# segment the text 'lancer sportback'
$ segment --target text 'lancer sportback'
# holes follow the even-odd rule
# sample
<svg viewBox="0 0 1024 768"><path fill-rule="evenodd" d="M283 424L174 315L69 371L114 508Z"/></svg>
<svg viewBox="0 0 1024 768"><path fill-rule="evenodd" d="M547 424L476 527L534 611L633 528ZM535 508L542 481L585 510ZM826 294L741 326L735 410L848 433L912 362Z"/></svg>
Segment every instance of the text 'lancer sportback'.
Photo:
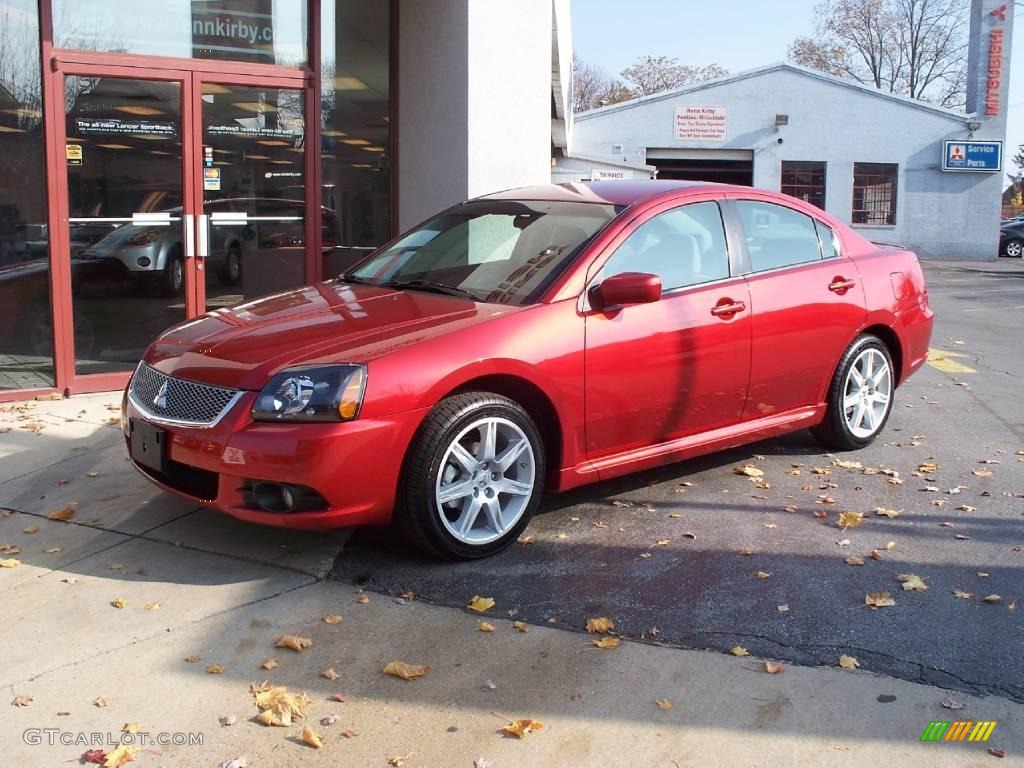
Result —
<svg viewBox="0 0 1024 768"><path fill-rule="evenodd" d="M644 181L548 186L507 191L458 204L388 244L336 279L222 309L169 329L150 345L125 391L123 426L132 463L151 480L172 492L248 521L293 528L318 529L391 523L420 548L442 558L477 558L497 552L519 537L546 491L559 491L807 427L830 450L860 449L879 436L890 413L896 388L926 360L933 320L921 269L912 251L874 244L817 208L780 194L743 187L697 183Z"/></svg>

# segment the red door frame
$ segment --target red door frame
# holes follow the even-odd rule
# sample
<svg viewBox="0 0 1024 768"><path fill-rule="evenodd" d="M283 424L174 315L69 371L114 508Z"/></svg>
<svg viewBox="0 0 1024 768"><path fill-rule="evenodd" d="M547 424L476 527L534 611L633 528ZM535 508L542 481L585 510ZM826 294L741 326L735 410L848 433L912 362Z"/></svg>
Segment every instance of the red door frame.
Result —
<svg viewBox="0 0 1024 768"><path fill-rule="evenodd" d="M45 134L46 178L50 263L50 294L54 339L55 388L0 393L0 401L61 392L66 395L123 389L131 373L78 375L75 370L68 207L68 186L65 161L66 136L64 94L64 75L77 74L179 82L182 87L182 145L183 213L202 213L202 185L198 183L202 140L201 82L305 89L306 276L309 283L318 280L322 271L320 213L319 87L320 69L320 0L308 0L307 66L302 69L231 61L174 58L56 49L53 45L53 21L50 1L40 2L40 26ZM186 269L186 317L194 317L203 304L205 284L195 278L195 269Z"/></svg>

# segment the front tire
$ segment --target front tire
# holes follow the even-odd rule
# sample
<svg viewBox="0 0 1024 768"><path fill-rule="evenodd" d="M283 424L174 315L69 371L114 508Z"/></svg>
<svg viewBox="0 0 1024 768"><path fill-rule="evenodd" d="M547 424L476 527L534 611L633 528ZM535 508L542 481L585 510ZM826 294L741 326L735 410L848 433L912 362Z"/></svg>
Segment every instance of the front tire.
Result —
<svg viewBox="0 0 1024 768"><path fill-rule="evenodd" d="M826 448L834 450L856 450L869 445L883 429L891 411L895 385L894 368L889 350L878 337L863 333L851 344L842 357L830 385L827 397L827 410L823 422L811 430L816 439Z"/></svg>
<svg viewBox="0 0 1024 768"><path fill-rule="evenodd" d="M164 272L159 278L161 295L172 297L178 296L183 293L185 280L184 273L184 261L179 251L176 248L168 257Z"/></svg>
<svg viewBox="0 0 1024 768"><path fill-rule="evenodd" d="M1014 238L1007 241L1004 247L1004 254L1007 256L1017 258L1021 258L1024 253L1024 240Z"/></svg>
<svg viewBox="0 0 1024 768"><path fill-rule="evenodd" d="M534 421L520 405L503 396L484 392L472 392L451 396L438 404L424 422L412 444L403 469L396 512L396 526L409 542L428 553L443 559L477 559L500 552L517 539L540 503L545 477L544 446Z"/></svg>

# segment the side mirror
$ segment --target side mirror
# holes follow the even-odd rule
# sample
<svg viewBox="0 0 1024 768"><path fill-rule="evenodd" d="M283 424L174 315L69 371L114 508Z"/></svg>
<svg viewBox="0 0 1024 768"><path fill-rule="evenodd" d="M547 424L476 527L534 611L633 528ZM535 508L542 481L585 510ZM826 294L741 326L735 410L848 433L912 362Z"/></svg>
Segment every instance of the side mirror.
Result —
<svg viewBox="0 0 1024 768"><path fill-rule="evenodd" d="M660 300L662 291L662 283L658 276L652 274L631 272L618 274L605 279L591 290L591 303L596 307L601 309L632 304L641 304L652 303Z"/></svg>

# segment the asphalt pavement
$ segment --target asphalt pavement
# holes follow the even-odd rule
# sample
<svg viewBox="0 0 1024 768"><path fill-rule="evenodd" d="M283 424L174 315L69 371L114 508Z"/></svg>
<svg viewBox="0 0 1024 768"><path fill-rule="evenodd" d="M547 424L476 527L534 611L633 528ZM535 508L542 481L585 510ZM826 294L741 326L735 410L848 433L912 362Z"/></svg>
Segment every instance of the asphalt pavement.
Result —
<svg viewBox="0 0 1024 768"><path fill-rule="evenodd" d="M692 649L728 650L739 645L755 655L803 665L834 665L840 654L855 656L863 669L902 679L1024 702L1024 364L1024 267L1018 259L985 264L931 263L924 265L936 319L933 361L898 390L890 422L874 445L855 453L827 455L806 431L547 498L519 544L483 562L453 564L424 560L385 530L357 531L335 561L334 578L393 596L411 592L425 602L459 608L475 595L493 597L497 613L540 624L583 631L588 616L613 616L618 633L638 641ZM864 604L869 593L889 592L896 605L876 608ZM904 590L900 575L918 575L926 590ZM749 464L764 473L754 480L735 471ZM842 528L842 512L863 513L862 519Z"/></svg>

